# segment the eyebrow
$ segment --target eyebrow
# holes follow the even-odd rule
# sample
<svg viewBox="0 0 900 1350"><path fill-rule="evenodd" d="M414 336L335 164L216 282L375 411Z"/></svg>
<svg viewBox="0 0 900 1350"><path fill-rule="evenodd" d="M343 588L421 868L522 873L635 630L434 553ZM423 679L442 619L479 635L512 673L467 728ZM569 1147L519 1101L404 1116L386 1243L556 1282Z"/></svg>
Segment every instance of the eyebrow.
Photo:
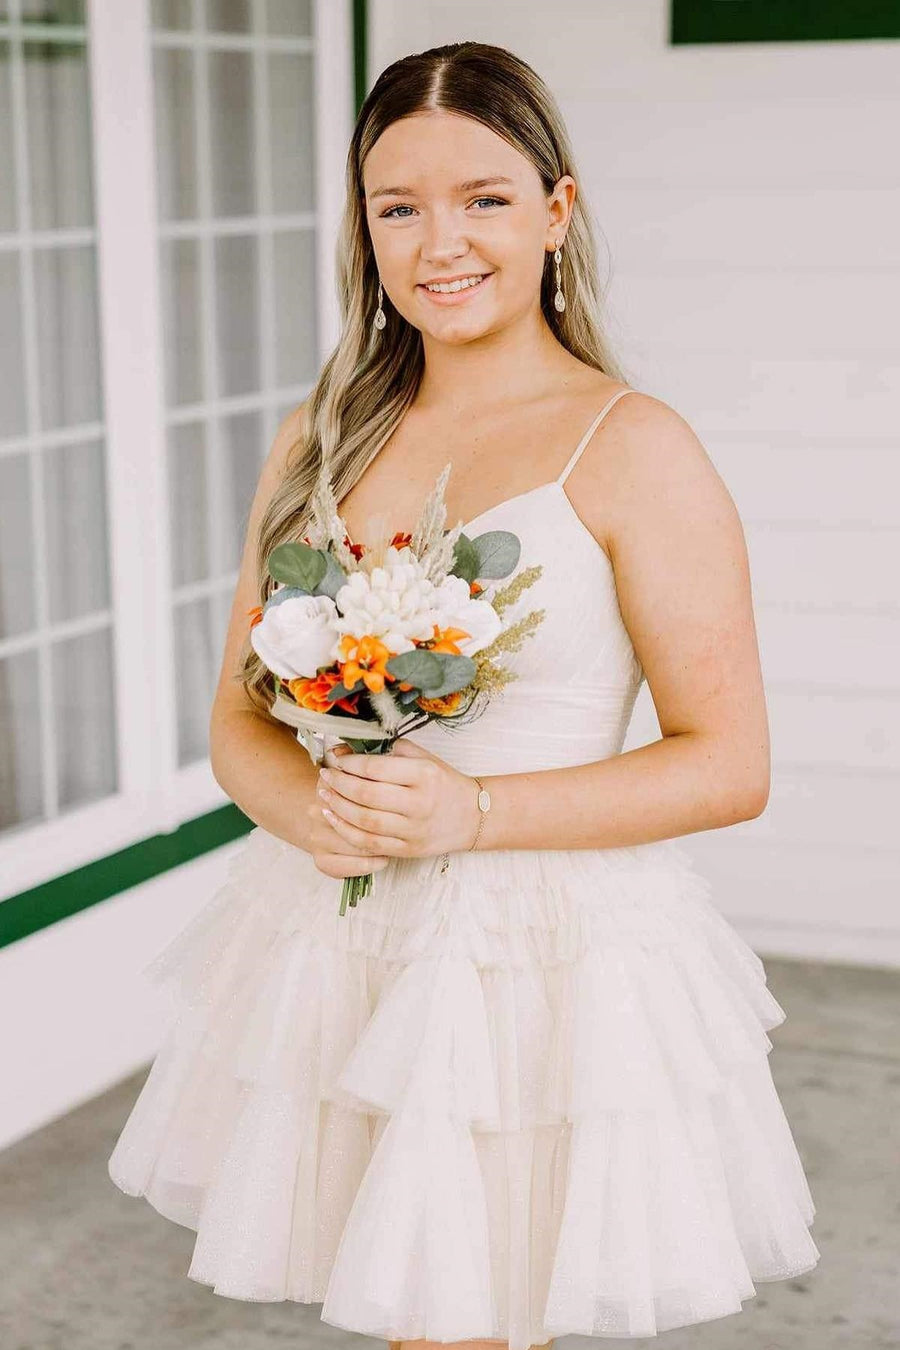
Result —
<svg viewBox="0 0 900 1350"><path fill-rule="evenodd" d="M514 180L506 176L499 175L468 180L457 185L455 190L459 193L471 191L497 184L514 185ZM415 190L410 186L379 187L370 194L370 199L388 196L403 196L414 195Z"/></svg>

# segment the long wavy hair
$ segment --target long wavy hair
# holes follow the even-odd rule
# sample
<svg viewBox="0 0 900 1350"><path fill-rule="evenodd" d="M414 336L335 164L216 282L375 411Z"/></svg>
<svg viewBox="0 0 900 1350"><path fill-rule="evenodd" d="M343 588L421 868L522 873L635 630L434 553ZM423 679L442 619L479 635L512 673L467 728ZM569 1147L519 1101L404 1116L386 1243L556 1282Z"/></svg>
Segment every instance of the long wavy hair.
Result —
<svg viewBox="0 0 900 1350"><path fill-rule="evenodd" d="M559 108L545 83L528 64L505 48L468 40L437 47L399 59L381 72L359 111L346 160L346 200L338 240L336 261L342 332L304 406L302 435L287 457L287 469L264 514L259 532L257 558L260 603L264 604L272 590L266 560L277 544L301 537L309 519L309 502L321 472L326 470L338 503L346 496L396 428L417 393L425 366L421 332L394 310L385 329L374 332L372 320L377 303L378 271L366 220L363 168L367 155L384 131L397 120L423 111L442 110L475 119L497 133L535 165L548 196L561 176L570 174L578 181L571 145ZM567 305L561 314L554 307L555 277L552 255L547 252L541 286L541 307L545 320L561 344L579 360L617 380L623 376L608 347L600 316L602 299L592 221L582 196L577 194L567 231L562 273ZM254 705L267 712L274 698L273 678L247 640L240 679Z"/></svg>

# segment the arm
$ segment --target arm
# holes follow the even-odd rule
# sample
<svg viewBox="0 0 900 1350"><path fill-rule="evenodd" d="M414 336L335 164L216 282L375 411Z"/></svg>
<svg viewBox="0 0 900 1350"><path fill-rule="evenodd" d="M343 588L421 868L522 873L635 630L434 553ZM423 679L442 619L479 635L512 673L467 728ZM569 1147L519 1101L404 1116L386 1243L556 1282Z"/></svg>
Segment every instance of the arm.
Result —
<svg viewBox="0 0 900 1350"><path fill-rule="evenodd" d="M652 695L663 738L603 761L570 768L485 778L493 799L479 848L565 848L622 846L726 826L761 814L768 800L770 769L768 721L756 636L746 544L735 504L696 435L676 412L660 401L645 396L623 401L600 456L584 457L578 508L586 524L605 542L614 564L620 609Z"/></svg>

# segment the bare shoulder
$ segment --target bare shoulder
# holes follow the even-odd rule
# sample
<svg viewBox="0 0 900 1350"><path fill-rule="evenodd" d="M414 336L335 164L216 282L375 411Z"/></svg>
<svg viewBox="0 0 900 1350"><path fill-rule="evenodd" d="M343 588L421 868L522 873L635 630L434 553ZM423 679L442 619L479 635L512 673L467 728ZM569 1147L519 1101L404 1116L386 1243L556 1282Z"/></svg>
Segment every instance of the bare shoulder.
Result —
<svg viewBox="0 0 900 1350"><path fill-rule="evenodd" d="M731 520L733 529L738 522L735 505L725 484L697 433L683 416L666 402L634 389L627 398L620 399L611 410L604 431L603 455L598 457L597 473L602 472L607 548L613 559L632 536L643 534L652 523L659 524L662 516L695 528Z"/></svg>

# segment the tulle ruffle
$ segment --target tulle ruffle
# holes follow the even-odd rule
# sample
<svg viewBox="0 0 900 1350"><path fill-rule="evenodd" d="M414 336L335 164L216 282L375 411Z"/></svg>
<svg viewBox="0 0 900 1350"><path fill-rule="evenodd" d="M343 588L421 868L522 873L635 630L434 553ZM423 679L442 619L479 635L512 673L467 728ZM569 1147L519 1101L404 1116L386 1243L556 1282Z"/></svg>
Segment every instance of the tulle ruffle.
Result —
<svg viewBox="0 0 900 1350"><path fill-rule="evenodd" d="M455 854L445 875L437 859L395 860L356 909L338 916L339 883L318 873L308 857L257 828L237 853L220 893L147 968L147 976L172 991L178 1013L109 1161L116 1185L197 1232L189 1276L238 1299L321 1302L323 1321L383 1339L506 1339L517 1350L569 1333L636 1338L739 1311L758 1281L783 1279L811 1268L820 1256L809 1233L815 1206L770 1073L768 1031L786 1016L766 985L764 965L709 901L708 887L674 844L597 851Z"/></svg>

